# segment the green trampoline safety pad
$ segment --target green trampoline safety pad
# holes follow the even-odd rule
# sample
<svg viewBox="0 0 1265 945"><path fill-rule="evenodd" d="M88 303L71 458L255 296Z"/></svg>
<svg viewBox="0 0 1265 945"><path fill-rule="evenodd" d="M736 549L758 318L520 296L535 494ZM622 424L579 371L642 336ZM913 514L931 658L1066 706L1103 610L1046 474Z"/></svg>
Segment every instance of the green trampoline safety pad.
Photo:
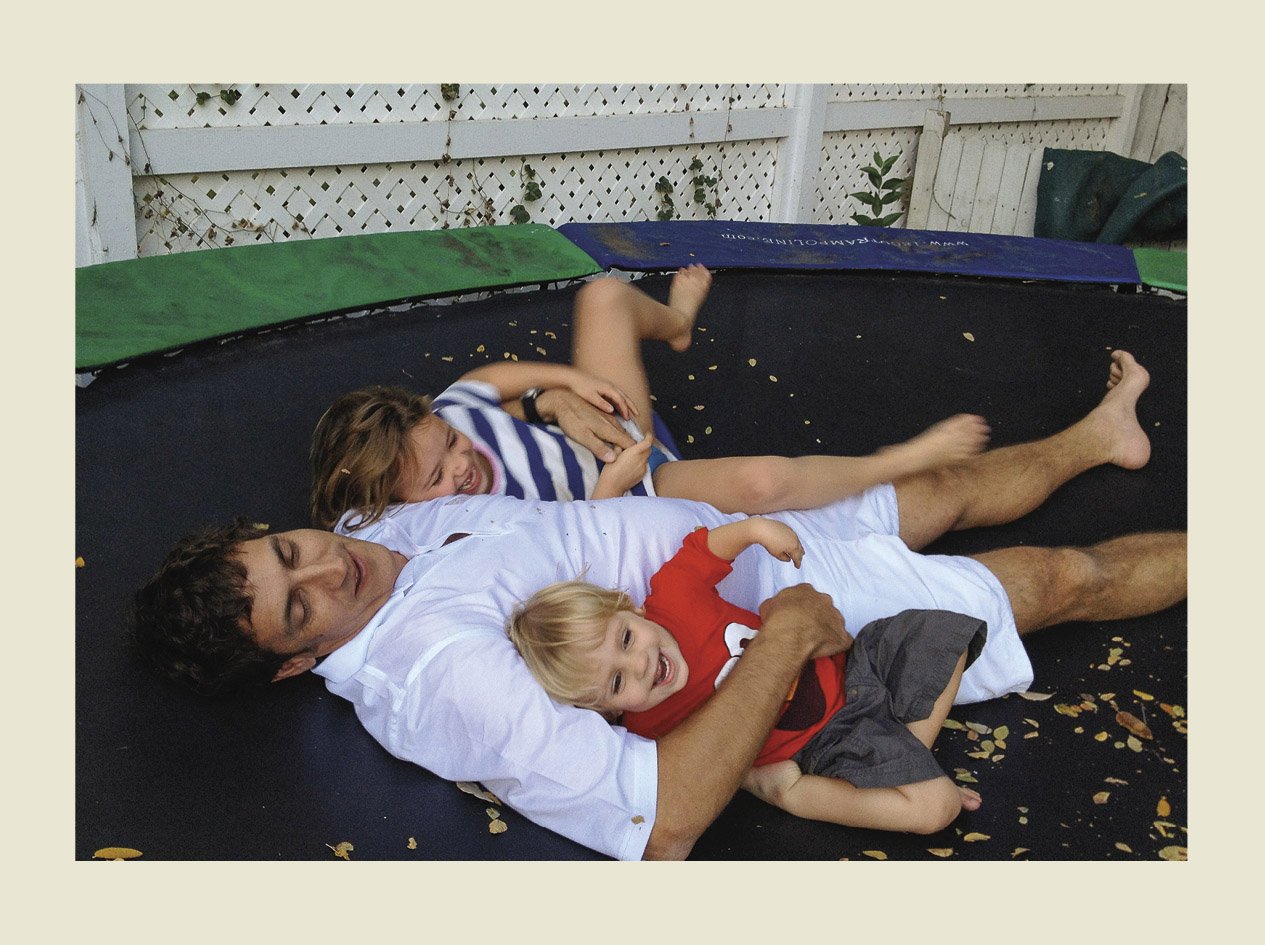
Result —
<svg viewBox="0 0 1265 945"><path fill-rule="evenodd" d="M531 224L365 235L194 251L87 266L76 269L76 366L82 372L144 355L177 349L191 343L297 320L416 298L576 278L601 271L593 259L550 226Z"/></svg>
<svg viewBox="0 0 1265 945"><path fill-rule="evenodd" d="M1142 284L1176 291L1187 292L1187 253L1149 248L1135 248L1133 252Z"/></svg>

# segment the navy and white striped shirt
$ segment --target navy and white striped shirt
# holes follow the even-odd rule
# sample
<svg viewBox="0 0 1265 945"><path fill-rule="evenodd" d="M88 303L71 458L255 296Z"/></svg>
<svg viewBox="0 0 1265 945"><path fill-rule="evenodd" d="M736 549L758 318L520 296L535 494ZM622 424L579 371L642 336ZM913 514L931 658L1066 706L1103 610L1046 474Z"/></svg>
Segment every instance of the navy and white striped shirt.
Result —
<svg viewBox="0 0 1265 945"><path fill-rule="evenodd" d="M521 498L565 501L591 497L603 464L586 448L567 437L558 426L527 423L508 414L500 406L499 392L490 384L469 380L456 382L434 398L431 405L433 413L470 438L477 448L491 459L494 474L492 492ZM655 496L650 472L648 468L642 481L624 494ZM622 420L622 424L637 442L644 438L633 420Z"/></svg>

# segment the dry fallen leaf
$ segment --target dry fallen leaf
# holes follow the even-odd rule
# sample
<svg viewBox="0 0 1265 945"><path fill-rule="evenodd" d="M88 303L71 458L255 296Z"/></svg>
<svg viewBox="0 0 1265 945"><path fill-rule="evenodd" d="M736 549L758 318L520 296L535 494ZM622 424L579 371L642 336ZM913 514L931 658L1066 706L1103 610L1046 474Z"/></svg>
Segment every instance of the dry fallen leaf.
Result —
<svg viewBox="0 0 1265 945"><path fill-rule="evenodd" d="M1029 848L1017 847L1011 854L1012 858L1019 855L1019 854L1029 852Z"/></svg>
<svg viewBox="0 0 1265 945"><path fill-rule="evenodd" d="M407 848L413 850L417 849L417 843L415 838L411 837L408 839Z"/></svg>
<svg viewBox="0 0 1265 945"><path fill-rule="evenodd" d="M972 832L967 834L962 838L966 842L974 842L992 839L989 835L977 832Z"/></svg>
<svg viewBox="0 0 1265 945"><path fill-rule="evenodd" d="M490 833L495 834L499 834L504 832L509 828L505 821L497 819L490 822L488 828Z"/></svg>
<svg viewBox="0 0 1265 945"><path fill-rule="evenodd" d="M1163 848L1158 852L1161 859L1172 861L1187 861L1187 848L1183 846L1169 846Z"/></svg>
<svg viewBox="0 0 1265 945"><path fill-rule="evenodd" d="M757 360L753 358L752 358L748 360L749 365L753 367L757 364Z"/></svg>
<svg viewBox="0 0 1265 945"><path fill-rule="evenodd" d="M1124 852L1133 853L1132 849L1126 844L1122 842L1116 842L1115 845L1116 848Z"/></svg>
<svg viewBox="0 0 1265 945"><path fill-rule="evenodd" d="M80 556L76 558L75 562L76 568L81 568L85 566L85 562L84 558Z"/></svg>
<svg viewBox="0 0 1265 945"><path fill-rule="evenodd" d="M1050 699L1053 694L1049 693L1021 692L1017 694L1022 698L1031 701L1044 701Z"/></svg>
<svg viewBox="0 0 1265 945"><path fill-rule="evenodd" d="M333 851L334 855L349 861L350 859L349 853L354 850L354 846L349 842L343 841L335 846L331 846L327 843L326 846Z"/></svg>
<svg viewBox="0 0 1265 945"><path fill-rule="evenodd" d="M460 781L454 782L458 788L464 792L496 804L502 804L502 802L493 794L485 790L479 785L473 782Z"/></svg>
<svg viewBox="0 0 1265 945"><path fill-rule="evenodd" d="M1156 814L1162 818L1168 817L1171 813L1171 806L1167 800L1163 795L1157 803Z"/></svg>
<svg viewBox="0 0 1265 945"><path fill-rule="evenodd" d="M961 730L965 727L959 722L950 718L946 718L942 724L943 728L957 730Z"/></svg>
<svg viewBox="0 0 1265 945"><path fill-rule="evenodd" d="M1155 700L1153 695L1134 689L1133 694L1144 701L1151 701Z"/></svg>
<svg viewBox="0 0 1265 945"><path fill-rule="evenodd" d="M1116 720L1120 725L1139 737L1149 740L1154 738L1148 726L1130 713L1122 710L1116 713Z"/></svg>
<svg viewBox="0 0 1265 945"><path fill-rule="evenodd" d="M1099 791L1093 797L1094 804L1101 805L1106 804L1111 793L1107 791Z"/></svg>
<svg viewBox="0 0 1265 945"><path fill-rule="evenodd" d="M98 850L93 854L94 858L113 860L125 860L139 857L143 855L140 851L131 848L117 847L107 847Z"/></svg>
<svg viewBox="0 0 1265 945"><path fill-rule="evenodd" d="M887 856L884 852L875 850L877 851L862 851L863 855L871 857L878 860L886 860Z"/></svg>
<svg viewBox="0 0 1265 945"><path fill-rule="evenodd" d="M973 342L975 339L972 333L968 332L964 332L963 337L967 340Z"/></svg>
<svg viewBox="0 0 1265 945"><path fill-rule="evenodd" d="M929 848L928 852L935 856L943 858L951 856L953 853L953 848Z"/></svg>

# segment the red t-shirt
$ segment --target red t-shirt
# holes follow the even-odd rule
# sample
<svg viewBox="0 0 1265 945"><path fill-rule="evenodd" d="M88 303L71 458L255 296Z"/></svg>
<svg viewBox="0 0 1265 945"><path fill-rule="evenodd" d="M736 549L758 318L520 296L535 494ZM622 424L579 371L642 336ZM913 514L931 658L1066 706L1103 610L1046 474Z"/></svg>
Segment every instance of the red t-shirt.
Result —
<svg viewBox="0 0 1265 945"><path fill-rule="evenodd" d="M682 549L652 577L645 605L646 618L659 624L674 635L690 673L685 687L650 710L625 714L621 723L634 733L656 738L671 730L712 695L760 627L760 616L722 600L715 586L732 571L732 565L707 550L707 528L698 528L684 539ZM807 662L755 764L762 765L791 758L844 703L844 654Z"/></svg>

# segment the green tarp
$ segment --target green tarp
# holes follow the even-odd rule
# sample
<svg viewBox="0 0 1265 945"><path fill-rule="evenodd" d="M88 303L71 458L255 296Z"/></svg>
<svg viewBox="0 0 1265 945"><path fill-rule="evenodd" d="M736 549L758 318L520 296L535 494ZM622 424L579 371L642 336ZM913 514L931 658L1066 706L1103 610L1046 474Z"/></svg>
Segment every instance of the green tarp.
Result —
<svg viewBox="0 0 1265 945"><path fill-rule="evenodd" d="M406 299L569 279L598 272L601 268L586 254L548 225L521 225L365 235L188 252L82 267L76 270L76 367L85 371L146 354L176 349L191 343L328 313L345 312Z"/></svg>
<svg viewBox="0 0 1265 945"><path fill-rule="evenodd" d="M1038 237L1115 244L1182 239L1186 234L1187 204L1187 160L1174 152L1168 152L1153 164L1102 151L1082 151L1045 148L1038 183L1034 235Z"/></svg>

